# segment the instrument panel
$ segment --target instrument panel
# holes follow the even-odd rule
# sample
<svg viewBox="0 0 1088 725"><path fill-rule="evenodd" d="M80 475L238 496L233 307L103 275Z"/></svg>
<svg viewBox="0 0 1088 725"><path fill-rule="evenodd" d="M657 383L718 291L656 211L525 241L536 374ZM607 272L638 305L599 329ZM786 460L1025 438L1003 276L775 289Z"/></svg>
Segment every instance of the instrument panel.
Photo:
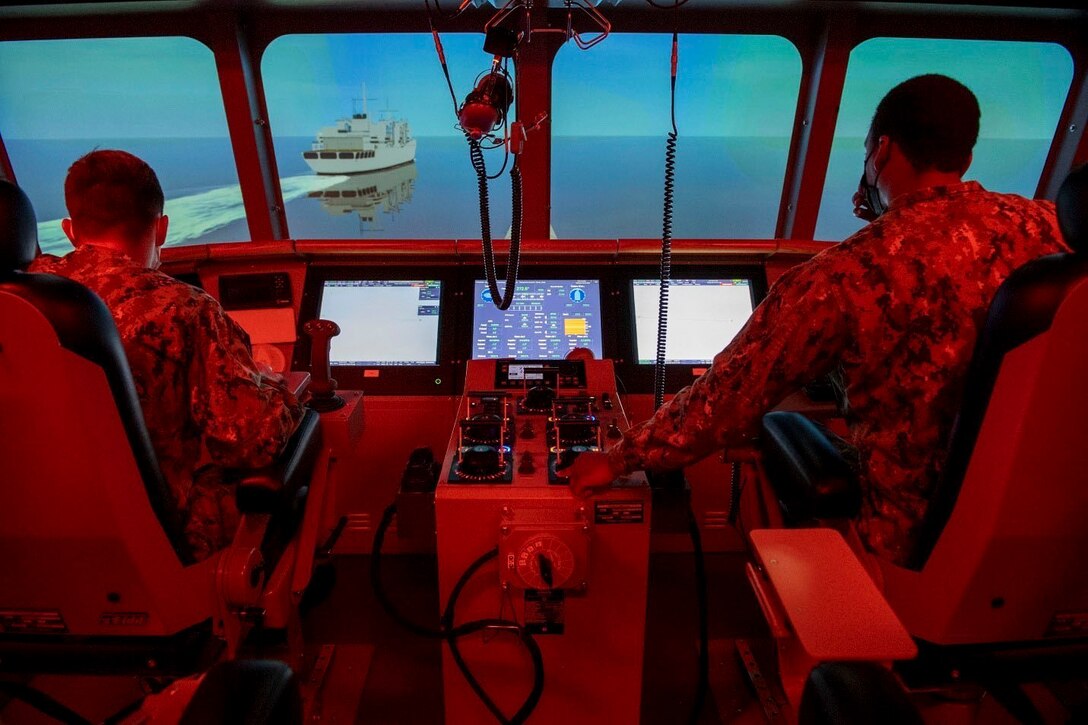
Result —
<svg viewBox="0 0 1088 725"><path fill-rule="evenodd" d="M520 387L518 360L554 360L561 379L567 374L566 358L611 359L626 393L644 393L652 391L660 292L656 269L643 265L599 264L573 267L543 266L524 267L510 309L503 311L494 306L491 291L475 269L458 266L315 267L308 271L299 313L299 325L310 319L332 319L341 327L342 335L333 340L330 358L339 387L380 395L460 395L466 361L491 358L512 361L498 368L504 378L495 380L495 389ZM762 265L701 265L674 265L668 303L669 321L666 356L667 385L678 389L697 378L739 330L766 293L766 277ZM308 369L309 352L305 344L296 345L293 369ZM580 381L559 379L559 385L574 386Z"/></svg>

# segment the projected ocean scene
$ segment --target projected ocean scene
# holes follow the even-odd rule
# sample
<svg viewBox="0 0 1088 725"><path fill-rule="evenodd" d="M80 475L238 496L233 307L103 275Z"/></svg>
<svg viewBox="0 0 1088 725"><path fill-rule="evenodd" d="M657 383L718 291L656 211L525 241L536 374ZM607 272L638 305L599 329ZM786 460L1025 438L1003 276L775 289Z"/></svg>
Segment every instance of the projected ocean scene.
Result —
<svg viewBox="0 0 1088 725"><path fill-rule="evenodd" d="M284 36L265 50L261 68L289 232L293 238L479 238L480 232L476 180L429 34ZM124 148L152 164L164 187L170 221L169 246L250 239L212 52L194 39L169 37L0 42L0 127L17 179L34 201L43 251L62 253L71 249L58 224L64 216L63 180L68 165L94 148ZM769 238L774 234L800 82L801 60L792 45L777 36L681 36L676 112L679 133L674 236L694 238ZM669 39L666 34L614 35L588 51L564 46L553 68L551 225L558 238L652 238L660 235L665 135L669 128ZM1032 195L1073 73L1069 54L1057 45L1038 43L880 39L863 43L851 56L816 236L837 241L858 228L849 206L863 160L862 140L875 104L891 85L918 73L940 71L959 77L976 91L983 108L982 134L969 175L995 190ZM490 63L477 33L442 36L458 103ZM491 181L491 231L497 238L510 233L509 175ZM486 155L490 173L502 168L502 150ZM341 148L337 138L365 137Z"/></svg>
<svg viewBox="0 0 1088 725"><path fill-rule="evenodd" d="M1073 61L1067 50L1056 44L1003 41L983 41L882 38L865 41L851 52L816 231L818 239L839 240L862 227L863 223L852 216L851 195L856 191L864 158L864 138L877 103L890 87L911 77L926 73L942 72L964 82L977 96L981 109L980 134L966 178L977 180L991 190L1034 197L1056 126L1073 78Z"/></svg>
<svg viewBox="0 0 1088 725"><path fill-rule="evenodd" d="M773 238L799 91L801 64L795 47L779 36L680 36L676 102L677 146L674 236L694 238ZM1073 65L1068 52L1056 44L989 41L878 39L861 44L851 55L815 238L837 242L862 227L851 211L864 158L863 140L877 103L892 86L918 74L940 72L959 78L976 92L982 109L981 133L969 175L993 190L1033 196L1072 77ZM569 45L560 50L553 67L552 225L560 237L652 237L660 235L665 139L669 126L669 68L671 35L614 35L586 54Z"/></svg>
<svg viewBox="0 0 1088 725"><path fill-rule="evenodd" d="M682 238L772 238L775 229L801 75L801 59L793 44L777 36L682 35L680 39L676 97L677 148L673 235ZM558 52L553 67L552 225L560 238L653 238L661 236L666 139L670 129L670 78L671 34L615 35L586 52L569 43Z"/></svg>
<svg viewBox="0 0 1088 725"><path fill-rule="evenodd" d="M370 183L363 178L370 174L343 175L332 185L313 189L306 195L284 203L291 235L297 238L480 238L480 225L476 176L469 162L468 145L456 125L455 109L429 34L351 35L288 35L272 42L263 56L261 67L279 171L282 178L295 178L307 173L336 173L345 169L314 164L357 164L360 160L327 158L341 138L350 135L350 125L396 123L365 136L379 139L373 161L383 166L400 161L398 148L383 142L406 132L413 143L414 165L409 169ZM473 86L477 75L489 67L490 57L482 51L482 35L446 34L443 43L459 103ZM492 235L507 236L511 221L509 175L490 181ZM363 190L371 186L390 189L372 219L362 203L355 214L341 213L351 205L352 184ZM504 163L502 150L486 153L489 173L498 172ZM336 190L345 188L350 197L335 199ZM319 158L304 158L316 152Z"/></svg>

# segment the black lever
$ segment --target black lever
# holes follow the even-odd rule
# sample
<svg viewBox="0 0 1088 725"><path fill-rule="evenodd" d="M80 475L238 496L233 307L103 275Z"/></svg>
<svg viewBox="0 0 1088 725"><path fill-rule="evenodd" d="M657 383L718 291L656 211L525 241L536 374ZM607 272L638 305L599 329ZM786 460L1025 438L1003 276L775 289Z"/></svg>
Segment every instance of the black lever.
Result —
<svg viewBox="0 0 1088 725"><path fill-rule="evenodd" d="M309 388L311 395L309 407L320 412L328 412L336 410L346 405L344 399L335 394L336 381L331 378L330 358L331 338L340 334L340 328L334 321L315 319L304 323L303 330L311 339L311 382Z"/></svg>
<svg viewBox="0 0 1088 725"><path fill-rule="evenodd" d="M541 578L550 590L553 586L553 571L551 562L543 553L538 553L537 557Z"/></svg>

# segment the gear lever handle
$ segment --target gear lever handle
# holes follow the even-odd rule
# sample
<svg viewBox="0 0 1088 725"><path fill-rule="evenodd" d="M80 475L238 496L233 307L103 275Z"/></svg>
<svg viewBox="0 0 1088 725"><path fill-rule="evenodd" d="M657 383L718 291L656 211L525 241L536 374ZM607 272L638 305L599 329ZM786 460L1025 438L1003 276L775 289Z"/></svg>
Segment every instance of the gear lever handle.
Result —
<svg viewBox="0 0 1088 725"><path fill-rule="evenodd" d="M311 338L311 382L309 388L311 394L310 407L320 412L336 411L345 404L344 400L335 394L336 381L331 378L330 359L331 338L340 334L340 328L336 323L330 320L315 319L304 323L303 332Z"/></svg>

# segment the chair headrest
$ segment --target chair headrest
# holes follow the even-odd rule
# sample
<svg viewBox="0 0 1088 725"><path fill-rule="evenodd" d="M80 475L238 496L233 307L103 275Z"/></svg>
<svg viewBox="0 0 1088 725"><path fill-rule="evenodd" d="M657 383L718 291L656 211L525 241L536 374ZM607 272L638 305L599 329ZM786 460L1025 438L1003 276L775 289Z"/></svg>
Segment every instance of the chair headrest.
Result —
<svg viewBox="0 0 1088 725"><path fill-rule="evenodd" d="M1075 252L1088 255L1088 164L1083 164L1072 170L1059 189L1056 202L1059 225L1067 243Z"/></svg>
<svg viewBox="0 0 1088 725"><path fill-rule="evenodd" d="M25 269L38 253L37 223L34 211L29 199L19 187L8 181L0 179L0 273Z"/></svg>

